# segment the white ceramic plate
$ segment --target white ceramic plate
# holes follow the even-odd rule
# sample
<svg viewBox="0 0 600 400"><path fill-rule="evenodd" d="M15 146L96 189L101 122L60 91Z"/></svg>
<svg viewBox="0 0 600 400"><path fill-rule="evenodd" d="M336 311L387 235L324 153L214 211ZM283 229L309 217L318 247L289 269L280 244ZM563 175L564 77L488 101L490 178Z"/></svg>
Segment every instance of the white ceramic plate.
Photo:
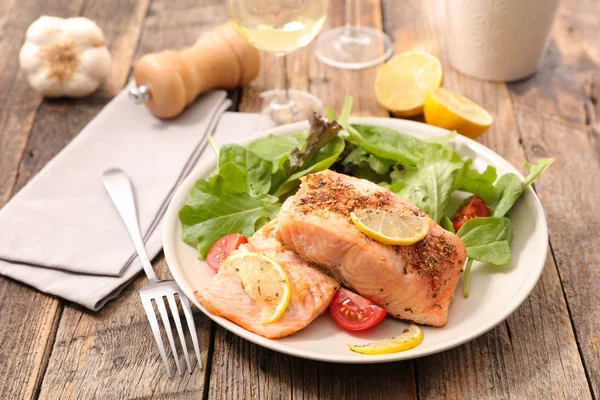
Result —
<svg viewBox="0 0 600 400"><path fill-rule="evenodd" d="M338 327L327 312L301 331L283 339L267 339L248 331L225 319L209 314L193 296L194 290L206 286L214 275L213 271L198 259L196 249L185 244L181 239L181 228L177 213L185 203L188 191L197 180L210 174L215 168L214 158L194 170L177 190L167 210L164 228L164 252L173 277L192 302L214 321L226 329L254 343L279 352L309 359L346 363L367 363L388 362L419 357L439 352L462 344L483 334L507 318L527 298L542 272L547 252L548 231L543 209L533 190L528 189L511 211L514 234L512 245L512 261L505 266L499 267L474 263L471 276L470 298L465 299L462 294L463 282L459 282L450 311L447 325L441 328L423 326L424 340L419 346L404 352L372 356L355 353L348 349L347 344L359 344L396 335L406 327L407 323L388 318L372 329L362 333L347 332ZM510 172L519 173L512 165L488 148L468 138L458 136L454 141L457 152L473 158L475 167L481 170L489 164L497 168L499 175ZM437 136L446 133L441 129L417 122L395 119L363 117L350 119L352 123L380 125L422 138ZM307 129L307 121L278 127L251 137L242 146L255 139L272 133L284 135Z"/></svg>

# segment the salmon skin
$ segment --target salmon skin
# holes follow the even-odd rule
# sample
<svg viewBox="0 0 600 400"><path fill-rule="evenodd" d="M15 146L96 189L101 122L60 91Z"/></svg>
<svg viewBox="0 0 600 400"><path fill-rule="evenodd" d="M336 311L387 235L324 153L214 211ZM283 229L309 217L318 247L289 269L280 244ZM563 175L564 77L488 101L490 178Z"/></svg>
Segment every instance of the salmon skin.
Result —
<svg viewBox="0 0 600 400"><path fill-rule="evenodd" d="M466 256L466 247L457 236L445 230L432 220L426 238L414 244L406 246L387 245L365 236L351 221L350 212L360 209L381 209L389 212L409 210L418 215L425 215L422 211L407 200L372 182L336 173L328 170L303 177L299 191L285 201L279 214L276 235L283 244L307 260L316 264L349 288L383 308L391 315L417 323L441 327L447 323L449 306L453 297Z"/></svg>
<svg viewBox="0 0 600 400"><path fill-rule="evenodd" d="M242 252L257 252L266 255L279 263L286 272L290 279L292 288L290 302L282 317L276 322L265 324L261 323L261 308L244 290L235 270L235 263L225 261L208 286L194 293L198 301L212 314L222 316L244 328L267 338L278 338L290 335L304 328L327 309L335 292L340 286L338 282L285 247L274 237L274 230L277 222L275 221L266 225L249 238L249 243L241 246L232 254Z"/></svg>

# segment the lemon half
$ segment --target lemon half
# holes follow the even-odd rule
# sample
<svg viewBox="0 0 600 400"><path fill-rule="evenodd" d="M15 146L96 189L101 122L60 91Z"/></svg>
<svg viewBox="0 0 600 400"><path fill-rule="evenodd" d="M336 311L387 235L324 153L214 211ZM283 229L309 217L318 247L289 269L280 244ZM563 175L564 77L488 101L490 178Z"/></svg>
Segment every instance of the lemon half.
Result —
<svg viewBox="0 0 600 400"><path fill-rule="evenodd" d="M384 107L397 116L408 117L417 115L422 112L426 94L430 89L440 87L442 82L442 67L439 59L428 53L420 51L412 51L399 54L393 57L379 69L375 82L375 90L377 101Z"/></svg>
<svg viewBox="0 0 600 400"><path fill-rule="evenodd" d="M430 225L430 219L425 215L415 215L412 211L408 209L397 212L390 212L382 210L372 209L362 209L351 212L351 218L356 227L366 235L371 238L385 244L394 245L411 245L421 240L427 235Z"/></svg>
<svg viewBox="0 0 600 400"><path fill-rule="evenodd" d="M459 94L443 88L436 88L429 91L427 94L424 107L424 113L425 121L429 124L451 130L455 130L461 134L471 138L475 138L479 136L489 128L493 122L493 118L483 107L471 100Z"/></svg>
<svg viewBox="0 0 600 400"><path fill-rule="evenodd" d="M273 323L280 319L289 305L291 294L291 285L289 277L281 265L274 260L260 253L246 252L248 253L237 253L227 258L226 262L232 264L241 282L244 291L262 308L261 319L261 323L266 324Z"/></svg>
<svg viewBox="0 0 600 400"><path fill-rule="evenodd" d="M364 354L374 355L381 354L393 353L407 350L415 347L421 343L423 339L423 334L420 328L416 324L411 324L408 329L405 329L404 332L392 338L388 338L363 345L347 345L352 351Z"/></svg>

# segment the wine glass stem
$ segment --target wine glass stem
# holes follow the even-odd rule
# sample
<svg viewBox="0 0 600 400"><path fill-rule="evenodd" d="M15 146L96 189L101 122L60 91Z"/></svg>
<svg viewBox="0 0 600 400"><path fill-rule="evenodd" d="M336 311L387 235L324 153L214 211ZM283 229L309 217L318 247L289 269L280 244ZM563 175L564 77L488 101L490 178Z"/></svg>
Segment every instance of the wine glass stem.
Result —
<svg viewBox="0 0 600 400"><path fill-rule="evenodd" d="M352 37L357 35L355 28L360 26L360 5L359 0L346 0L346 11L345 32L345 36Z"/></svg>
<svg viewBox="0 0 600 400"><path fill-rule="evenodd" d="M274 103L279 106L285 106L290 104L291 100L289 94L289 83L287 71L287 66L286 57L284 53L275 54L275 73L276 77L275 96L273 102Z"/></svg>

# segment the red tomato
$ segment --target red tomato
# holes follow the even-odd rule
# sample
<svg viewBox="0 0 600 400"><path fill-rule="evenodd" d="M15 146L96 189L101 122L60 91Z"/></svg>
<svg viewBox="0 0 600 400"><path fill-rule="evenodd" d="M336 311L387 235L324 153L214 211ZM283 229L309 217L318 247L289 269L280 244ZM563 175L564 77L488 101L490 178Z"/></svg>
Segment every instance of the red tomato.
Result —
<svg viewBox="0 0 600 400"><path fill-rule="evenodd" d="M478 195L473 195L464 201L461 206L455 214L452 219L453 226L455 231L458 231L465 223L471 219L478 217L486 217L490 216L490 212L488 207L484 200Z"/></svg>
<svg viewBox="0 0 600 400"><path fill-rule="evenodd" d="M386 316L387 312L361 296L343 288L341 288L335 293L330 305L330 311L333 318L338 325L347 330L355 331L368 329L374 326L383 320Z"/></svg>
<svg viewBox="0 0 600 400"><path fill-rule="evenodd" d="M238 248L240 245L248 242L245 236L236 233L231 233L224 236L214 243L207 254L206 261L209 267L217 271L224 260L229 256L231 252Z"/></svg>

